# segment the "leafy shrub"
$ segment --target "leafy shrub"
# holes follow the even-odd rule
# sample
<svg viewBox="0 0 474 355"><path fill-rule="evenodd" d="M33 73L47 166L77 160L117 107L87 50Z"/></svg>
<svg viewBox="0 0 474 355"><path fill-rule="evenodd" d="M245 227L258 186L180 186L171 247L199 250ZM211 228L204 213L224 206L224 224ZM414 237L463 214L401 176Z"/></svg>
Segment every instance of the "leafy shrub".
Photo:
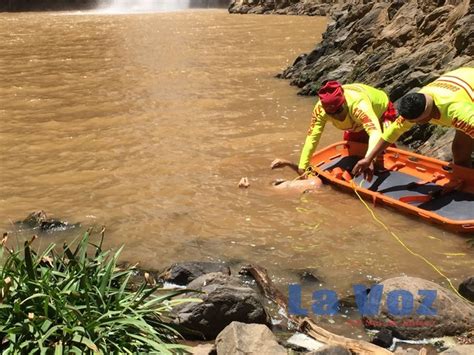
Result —
<svg viewBox="0 0 474 355"><path fill-rule="evenodd" d="M57 252L54 244L49 245L44 252L39 254L30 247L36 236L24 245L23 252L8 249L5 245L6 238L2 241L0 273L0 349L4 354L15 353L33 354L38 353L56 354L113 353L187 353L187 347L175 343L179 336L176 329L170 325L167 314L174 305L191 300L187 299L172 300L176 296L186 291L181 290L160 290L158 286L152 286L145 282L134 291L130 290L129 283L136 270L132 267L121 269L116 266L121 249L114 253L102 250L103 230L99 245L91 244L89 230L82 238L74 250L65 243L61 252Z"/></svg>

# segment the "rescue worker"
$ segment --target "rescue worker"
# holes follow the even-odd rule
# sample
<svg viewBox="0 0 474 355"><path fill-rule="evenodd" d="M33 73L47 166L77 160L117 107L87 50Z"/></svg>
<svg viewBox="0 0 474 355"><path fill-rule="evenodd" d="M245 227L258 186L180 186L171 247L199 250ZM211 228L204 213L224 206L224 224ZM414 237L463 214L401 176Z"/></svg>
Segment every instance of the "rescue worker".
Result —
<svg viewBox="0 0 474 355"><path fill-rule="evenodd" d="M447 73L421 89L416 93L408 94L402 97L398 104L398 112L400 116L383 134L373 150L356 164L352 172L356 175L363 173L370 176L372 172L372 161L390 145L395 142L405 132L416 124L428 123L456 128L455 135L452 146L453 160L455 164L472 168L471 156L474 146L474 67L464 67Z"/></svg>
<svg viewBox="0 0 474 355"><path fill-rule="evenodd" d="M328 81L318 92L319 99L313 110L311 123L298 164L282 159L277 159L272 162L271 167L273 169L287 166L296 171L299 175L303 175L310 165L310 160L318 145L322 133L328 120L336 127L344 131L344 140L368 143L368 154L380 139L384 127L388 127L397 117L397 113L385 92L360 83L342 85L336 81Z"/></svg>

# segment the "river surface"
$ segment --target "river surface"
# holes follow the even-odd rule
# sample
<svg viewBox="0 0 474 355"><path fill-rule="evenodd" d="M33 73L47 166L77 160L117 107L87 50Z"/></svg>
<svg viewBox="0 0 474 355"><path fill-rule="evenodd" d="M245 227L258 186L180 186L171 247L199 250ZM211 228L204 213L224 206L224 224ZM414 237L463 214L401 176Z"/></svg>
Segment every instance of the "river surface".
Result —
<svg viewBox="0 0 474 355"><path fill-rule="evenodd" d="M126 244L122 259L156 269L179 260L223 260L237 264L251 262L265 266L283 291L289 282L297 282L300 270L312 270L322 281L311 286L309 290L325 286L334 289L342 296L356 283L406 274L445 283L432 268L410 254L375 221L357 198L327 187L314 194L283 194L272 189L271 180L295 177L290 171L271 171L268 166L276 156L297 160L309 124L314 98L296 96L296 88L274 77L301 53L310 51L320 39L327 19L317 17L230 15L224 10L189 10L177 12L125 15L71 13L0 14L1 45L0 50L0 105L1 133L0 156L0 228L12 232L14 242L29 237L33 232L16 233L12 222L23 218L31 211L43 209L51 216L88 226L107 225L106 245L114 248ZM462 279L472 275L474 250L469 248L467 239L387 209L376 208L379 218L414 250L431 260L457 285ZM41 235L39 245L70 240L79 232ZM341 133L328 125L320 146L339 140ZM246 191L237 187L240 177L249 177L251 185Z"/></svg>

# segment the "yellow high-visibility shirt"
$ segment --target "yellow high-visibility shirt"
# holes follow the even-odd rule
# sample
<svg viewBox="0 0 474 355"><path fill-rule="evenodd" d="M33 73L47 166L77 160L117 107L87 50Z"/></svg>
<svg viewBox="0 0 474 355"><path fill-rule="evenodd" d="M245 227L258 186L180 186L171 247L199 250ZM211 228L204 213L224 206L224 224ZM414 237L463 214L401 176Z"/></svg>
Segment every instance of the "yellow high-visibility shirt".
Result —
<svg viewBox="0 0 474 355"><path fill-rule="evenodd" d="M432 118L428 123L449 127L453 127L464 132L474 139L474 67L464 67L447 73L421 89L419 93L430 95L433 99L435 105L438 109L440 113L440 118L436 119ZM383 132L382 137L386 142L393 143L405 132L416 124L400 117L394 122Z"/></svg>
<svg viewBox="0 0 474 355"><path fill-rule="evenodd" d="M325 112L319 100L313 110L311 123L300 158L298 165L300 169L306 169L309 165L311 157L316 149L325 126L328 119L338 129L358 132L365 130L369 136L369 147L367 153L375 146L382 134L380 119L388 107L389 99L385 92L363 84L350 84L342 86L344 90L344 95L348 109L348 114L343 121L338 121Z"/></svg>

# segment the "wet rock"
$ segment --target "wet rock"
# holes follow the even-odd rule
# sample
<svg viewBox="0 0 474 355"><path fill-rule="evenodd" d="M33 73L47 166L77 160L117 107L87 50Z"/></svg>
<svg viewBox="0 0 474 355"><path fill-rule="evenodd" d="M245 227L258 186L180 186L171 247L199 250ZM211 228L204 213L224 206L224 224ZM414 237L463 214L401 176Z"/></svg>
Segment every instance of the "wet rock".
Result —
<svg viewBox="0 0 474 355"><path fill-rule="evenodd" d="M216 347L218 355L233 355L256 354L263 354L286 355L287 353L286 349L280 345L278 343L274 335L266 325L258 324L245 324L240 322L234 321L219 333L216 339Z"/></svg>
<svg viewBox="0 0 474 355"><path fill-rule="evenodd" d="M300 281L304 284L320 283L322 282L321 279L316 276L315 275L313 271L309 270L303 270L299 272Z"/></svg>
<svg viewBox="0 0 474 355"><path fill-rule="evenodd" d="M460 284L458 290L461 295L467 299L472 302L474 302L474 277L470 277L464 281Z"/></svg>
<svg viewBox="0 0 474 355"><path fill-rule="evenodd" d="M372 343L379 346L384 348L388 348L392 345L393 341L393 334L391 330L387 329L382 329L374 336L371 342Z"/></svg>
<svg viewBox="0 0 474 355"><path fill-rule="evenodd" d="M310 352L305 354L310 355L349 355L353 354L347 349L340 345L327 345L315 351Z"/></svg>
<svg viewBox="0 0 474 355"><path fill-rule="evenodd" d="M191 296L199 298L203 301L199 303L189 303L178 306L175 310L176 314L176 318L175 323L187 329L195 332L194 337L199 337L205 339L213 339L227 326L234 321L246 323L270 324L270 319L257 293L252 289L243 285L239 278L220 273L211 273L200 276L188 285L189 290L195 290L203 292Z"/></svg>
<svg viewBox="0 0 474 355"><path fill-rule="evenodd" d="M172 265L167 269L160 274L159 278L166 282L167 282L179 285L186 285L197 278L205 274L219 272L230 275L230 268L226 264L215 262L201 262L197 261L195 262L188 262L176 263Z"/></svg>
<svg viewBox="0 0 474 355"><path fill-rule="evenodd" d="M369 328L376 329L390 329L396 337L402 339L417 339L456 335L472 329L474 325L474 307L463 300L450 291L432 282L414 277L398 277L382 281L383 295L378 315L363 318L364 325ZM403 306L405 315L392 315L394 307L388 307L387 296L392 290L398 292L403 289L406 302ZM423 303L423 289L437 292L430 310ZM368 297L369 301L374 291L373 287L369 293ZM396 305L400 308L399 300L395 299ZM409 299L412 294L413 302ZM373 305L378 306L377 302Z"/></svg>
<svg viewBox="0 0 474 355"><path fill-rule="evenodd" d="M318 283L318 284L322 282L321 278L317 276L317 272L315 269L309 268L299 268L295 269L290 269L289 272L290 272L298 277L299 281L304 284L311 284Z"/></svg>
<svg viewBox="0 0 474 355"><path fill-rule="evenodd" d="M52 232L63 231L72 229L80 227L80 223L70 224L69 222L58 220L60 219L49 218L43 210L41 210L30 213L24 220L15 222L15 225L22 229L37 229L42 232Z"/></svg>
<svg viewBox="0 0 474 355"><path fill-rule="evenodd" d="M455 346L441 353L441 354L446 355L470 355L474 354L474 345L457 345L459 346Z"/></svg>
<svg viewBox="0 0 474 355"><path fill-rule="evenodd" d="M20 224L22 224L30 228L34 228L39 227L41 223L47 219L46 213L41 210L30 213L24 220L15 222L15 223Z"/></svg>

